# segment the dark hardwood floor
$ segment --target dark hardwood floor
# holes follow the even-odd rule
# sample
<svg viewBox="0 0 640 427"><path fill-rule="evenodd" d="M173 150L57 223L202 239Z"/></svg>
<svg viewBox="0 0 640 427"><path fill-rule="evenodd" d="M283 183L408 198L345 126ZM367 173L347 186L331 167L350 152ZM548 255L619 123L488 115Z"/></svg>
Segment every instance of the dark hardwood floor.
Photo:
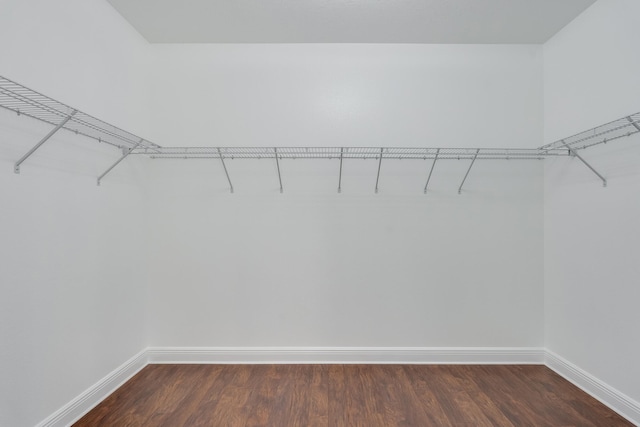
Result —
<svg viewBox="0 0 640 427"><path fill-rule="evenodd" d="M633 426L621 417L544 366L516 365L213 365L149 365L74 425L77 426L366 426L582 426L586 427Z"/></svg>

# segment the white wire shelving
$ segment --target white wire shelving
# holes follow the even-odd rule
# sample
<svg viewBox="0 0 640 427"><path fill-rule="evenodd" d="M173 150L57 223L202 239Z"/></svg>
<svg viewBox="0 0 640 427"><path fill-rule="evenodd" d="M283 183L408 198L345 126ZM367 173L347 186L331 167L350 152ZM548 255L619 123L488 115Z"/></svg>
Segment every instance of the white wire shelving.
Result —
<svg viewBox="0 0 640 427"><path fill-rule="evenodd" d="M463 186L475 161L479 159L488 159L497 160L502 159L541 160L547 157L568 155L568 150L550 149L546 150L536 149L465 148L414 148L392 147L162 147L155 150L140 148L133 150L131 154L138 154L147 155L153 159L219 159L222 163L230 190L233 194L233 185L226 166L225 160L244 159L272 159L276 161L280 191L283 192L282 178L280 168L280 160L289 159L331 159L339 160L338 192L342 191L341 185L342 181L343 159L371 159L379 161L376 178L375 193L379 191L380 171L383 160L401 160L405 159L428 160L433 160L424 189L425 195L437 160L472 160L458 191L460 195Z"/></svg>
<svg viewBox="0 0 640 427"><path fill-rule="evenodd" d="M598 145L607 143L624 137L628 137L632 135L640 132L640 113L636 113L613 121L562 139L540 147L540 151L564 149L568 150L568 154L577 158L596 175L602 182L604 187L608 186L606 178L585 160L578 151L583 150Z"/></svg>
<svg viewBox="0 0 640 427"><path fill-rule="evenodd" d="M89 138L100 143L105 143L118 148L122 151L122 157L98 178L98 185L103 176L111 170L134 149L142 147L148 150L156 150L159 146L122 129L101 120L24 86L4 77L0 76L0 106L21 115L27 116L52 125L53 129L19 160L14 164L14 171L19 174L21 164L52 136L59 130L63 129Z"/></svg>
<svg viewBox="0 0 640 427"><path fill-rule="evenodd" d="M546 150L565 149L570 148L575 151L585 149L596 145L603 144L640 132L640 113L637 113L624 117L577 134L542 146L540 150Z"/></svg>
<svg viewBox="0 0 640 427"><path fill-rule="evenodd" d="M221 161L232 193L234 188L224 161L230 159L271 159L276 161L281 193L283 189L280 168L280 160L291 159L333 159L340 160L338 193L341 191L342 163L345 159L372 159L379 162L375 189L377 193L382 161L411 159L432 161L424 192L426 192L437 161L444 160L471 160L459 189L459 194L476 160L541 160L552 157L572 156L578 158L606 184L606 179L591 166L577 151L632 135L640 132L640 113L633 114L555 142L531 149L496 148L346 147L162 147L17 83L0 75L0 106L13 112L53 125L53 129L14 164L14 171L19 174L21 164L52 136L61 129L85 136L96 142L109 144L121 150L121 156L103 173L97 178L98 186L104 177L129 155L141 155L154 159L216 159Z"/></svg>
<svg viewBox="0 0 640 427"><path fill-rule="evenodd" d="M144 148L135 149L131 154L145 154L154 159L168 158L187 159L191 158L216 159L224 158L233 159L273 159L277 158L282 159L377 159L381 158L392 160L415 159L419 160L436 159L440 160L455 159L459 160L472 159L477 155L477 159L536 159L541 160L546 157L567 155L567 149L553 149L549 150L535 149L467 148L372 147L162 147L154 151Z"/></svg>

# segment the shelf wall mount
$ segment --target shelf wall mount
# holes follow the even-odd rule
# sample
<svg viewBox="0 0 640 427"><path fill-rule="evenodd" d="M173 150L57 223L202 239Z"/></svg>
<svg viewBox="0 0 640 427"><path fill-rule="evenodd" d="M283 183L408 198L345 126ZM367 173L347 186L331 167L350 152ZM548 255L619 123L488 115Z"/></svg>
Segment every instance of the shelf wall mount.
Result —
<svg viewBox="0 0 640 427"><path fill-rule="evenodd" d="M283 187L281 173L279 160L278 155L278 150L277 148L273 148L275 160L276 160L276 164L277 168L279 183L280 187L279 189L280 193L283 193Z"/></svg>
<svg viewBox="0 0 640 427"><path fill-rule="evenodd" d="M341 193L342 191L341 182L342 184L342 175L343 161L344 149L345 148L341 147L340 152L340 161L339 170L338 189L338 193Z"/></svg>
<svg viewBox="0 0 640 427"><path fill-rule="evenodd" d="M128 148L123 148L123 152L122 156L97 178L97 186L100 186L101 182L102 179L110 172L121 162L127 157L128 157L135 148L139 145L143 143L142 139L135 147L127 149Z"/></svg>
<svg viewBox="0 0 640 427"><path fill-rule="evenodd" d="M601 179L603 183L603 187L607 187L607 180L596 170L579 154L572 148L568 145L564 144L567 148L572 156L576 157L596 175Z"/></svg>
<svg viewBox="0 0 640 427"><path fill-rule="evenodd" d="M28 158L65 125L77 112L77 110L73 110L70 114L63 119L60 123L45 136L32 148L14 164L14 173L19 174L21 164Z"/></svg>
<svg viewBox="0 0 640 427"><path fill-rule="evenodd" d="M458 190L458 195L462 194L462 189L465 182L477 158L480 151L480 149L477 149L476 153L473 158L461 183Z"/></svg>
<svg viewBox="0 0 640 427"><path fill-rule="evenodd" d="M224 160L224 156L222 154L219 148L218 149L218 154L219 152L221 162L227 179L230 187L230 193L233 194L234 192L233 184L232 183Z"/></svg>
<svg viewBox="0 0 640 427"><path fill-rule="evenodd" d="M380 153L378 165L376 181L375 190L376 195L379 191L379 182L381 167L383 157L385 148L380 148Z"/></svg>
<svg viewBox="0 0 640 427"><path fill-rule="evenodd" d="M428 194L427 193L428 186L432 176L434 168L440 152L440 151L439 147L436 151L436 153L431 166L430 170L424 189L424 194Z"/></svg>

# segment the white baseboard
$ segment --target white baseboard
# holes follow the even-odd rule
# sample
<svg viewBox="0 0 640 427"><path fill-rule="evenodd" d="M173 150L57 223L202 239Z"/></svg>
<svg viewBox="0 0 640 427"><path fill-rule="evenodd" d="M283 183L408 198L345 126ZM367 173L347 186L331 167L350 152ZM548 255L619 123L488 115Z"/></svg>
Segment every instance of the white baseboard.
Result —
<svg viewBox="0 0 640 427"><path fill-rule="evenodd" d="M103 400L148 364L147 359L146 350L143 350L82 393L77 397L50 416L38 424L36 427L58 427L69 426L80 418Z"/></svg>
<svg viewBox="0 0 640 427"><path fill-rule="evenodd" d="M256 347L217 347L209 348L187 347L183 348L169 347L151 347L147 351L149 363L297 363L331 363L432 364L544 364L544 349L540 348L452 348L390 347Z"/></svg>
<svg viewBox="0 0 640 427"><path fill-rule="evenodd" d="M572 383L636 425L640 425L640 403L636 401L575 365L556 354L547 350L545 360L545 365Z"/></svg>
<svg viewBox="0 0 640 427"><path fill-rule="evenodd" d="M340 348L326 347L214 347L210 348L194 347L183 348L177 347L152 347L144 350L129 360L53 414L37 425L37 427L59 427L68 426L79 419L148 364L173 363L179 364L192 363L246 364L251 363L344 363L417 364L543 364L545 354L543 348L463 348L377 347L373 348L355 347Z"/></svg>
<svg viewBox="0 0 640 427"><path fill-rule="evenodd" d="M49 417L37 425L37 427L58 427L69 426L94 407L148 364L175 363L179 364L192 363L222 364L297 363L358 363L369 364L373 363L388 364L544 364L633 423L640 425L640 404L617 390L557 355L542 348L433 348L411 347L347 347L341 348L323 347L152 347L139 353Z"/></svg>

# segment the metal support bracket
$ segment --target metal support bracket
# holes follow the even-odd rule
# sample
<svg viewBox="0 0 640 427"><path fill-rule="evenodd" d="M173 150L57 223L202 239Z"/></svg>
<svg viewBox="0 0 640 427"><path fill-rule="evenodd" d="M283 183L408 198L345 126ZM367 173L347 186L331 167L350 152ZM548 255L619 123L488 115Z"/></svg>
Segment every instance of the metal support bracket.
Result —
<svg viewBox="0 0 640 427"><path fill-rule="evenodd" d="M583 163L595 174L601 179L603 183L603 187L607 187L607 180L599 173L588 163L574 150L568 145L563 141L562 140L562 144L569 150L570 154L574 156L580 160Z"/></svg>
<svg viewBox="0 0 640 427"><path fill-rule="evenodd" d="M279 181L280 187L280 193L283 193L283 187L282 183L281 174L278 157L277 148L274 148L275 157L277 168Z"/></svg>
<svg viewBox="0 0 640 427"><path fill-rule="evenodd" d="M77 110L74 110L67 116L53 129L30 150L21 158L15 163L14 168L14 172L19 175L20 171L20 165L29 157L59 130L76 114Z"/></svg>
<svg viewBox="0 0 640 427"><path fill-rule="evenodd" d="M224 159L222 154L220 148L217 148L223 168L229 184L230 186L230 193L234 194L234 189L228 173Z"/></svg>
<svg viewBox="0 0 640 427"><path fill-rule="evenodd" d="M639 133L640 131L640 126L637 122L632 119L632 117L628 116L627 119L631 124Z"/></svg>
<svg viewBox="0 0 640 427"><path fill-rule="evenodd" d="M378 187L380 174L381 166L383 155L384 148L381 148L380 151L380 155L378 168L376 181L375 192L377 194L379 190Z"/></svg>
<svg viewBox="0 0 640 427"><path fill-rule="evenodd" d="M477 149L475 154L469 167L458 190L458 194L461 194L462 189L465 182L474 163L479 153L480 149Z"/></svg>
<svg viewBox="0 0 640 427"><path fill-rule="evenodd" d="M123 149L123 155L113 164L101 175L97 178L97 185L100 186L101 182L102 179L113 169L122 161L134 150L145 140L141 139L135 146L127 150L127 148Z"/></svg>
<svg viewBox="0 0 640 427"><path fill-rule="evenodd" d="M437 149L431 168L424 188L424 194L427 194L427 189L433 172L436 162L438 159L440 148Z"/></svg>
<svg viewBox="0 0 640 427"><path fill-rule="evenodd" d="M341 183L342 173L343 157L343 153L344 149L343 146L340 150L340 159L339 178L338 193L341 193Z"/></svg>

